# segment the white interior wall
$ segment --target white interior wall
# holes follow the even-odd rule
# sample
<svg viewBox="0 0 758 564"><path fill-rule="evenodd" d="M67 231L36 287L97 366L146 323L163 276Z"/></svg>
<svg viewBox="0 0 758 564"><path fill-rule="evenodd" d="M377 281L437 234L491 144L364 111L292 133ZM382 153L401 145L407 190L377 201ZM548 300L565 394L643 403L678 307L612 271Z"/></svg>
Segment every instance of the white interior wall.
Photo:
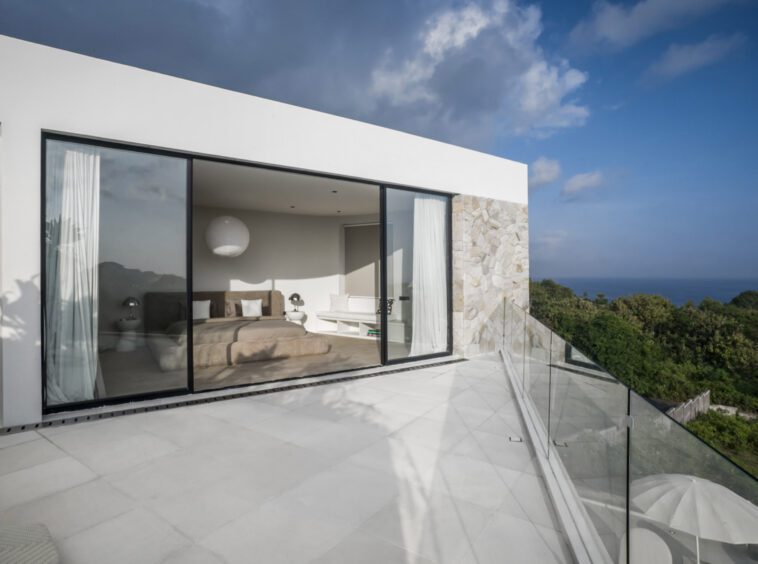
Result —
<svg viewBox="0 0 758 564"><path fill-rule="evenodd" d="M344 271L344 293L360 296L378 296L380 292L380 263L381 225L376 223L356 224L343 228L345 266Z"/></svg>
<svg viewBox="0 0 758 564"><path fill-rule="evenodd" d="M0 322L3 425L22 424L41 420L41 311L40 286L41 132L54 131L203 155L217 156L454 193L461 193L519 203L527 203L527 167L523 164L380 127L88 57L0 35L0 118L3 156L0 165Z"/></svg>
<svg viewBox="0 0 758 564"><path fill-rule="evenodd" d="M307 313L306 328L312 331L330 331L335 329L334 324L317 318L316 312L330 310L330 295L342 293L344 286L344 225L379 219L371 216L342 217L314 216L202 207L195 207L193 225L193 286L196 291L240 290L280 290L284 296L287 310L293 309L287 298L293 293L299 293L305 304L299 308ZM251 238L249 248L239 257L230 258L215 256L208 248L203 237L209 221L220 215L231 215L243 221L249 229Z"/></svg>

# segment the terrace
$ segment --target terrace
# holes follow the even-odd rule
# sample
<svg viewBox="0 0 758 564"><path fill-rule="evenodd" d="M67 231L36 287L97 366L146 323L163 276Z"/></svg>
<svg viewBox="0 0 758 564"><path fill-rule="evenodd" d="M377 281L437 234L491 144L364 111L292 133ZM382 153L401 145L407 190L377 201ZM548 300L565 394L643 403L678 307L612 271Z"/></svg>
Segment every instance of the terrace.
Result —
<svg viewBox="0 0 758 564"><path fill-rule="evenodd" d="M552 504L514 393L497 356L450 364L423 367L390 374L43 429L0 436L0 527L42 523L48 528L63 562L378 562L428 563L433 562L572 562L573 557Z"/></svg>

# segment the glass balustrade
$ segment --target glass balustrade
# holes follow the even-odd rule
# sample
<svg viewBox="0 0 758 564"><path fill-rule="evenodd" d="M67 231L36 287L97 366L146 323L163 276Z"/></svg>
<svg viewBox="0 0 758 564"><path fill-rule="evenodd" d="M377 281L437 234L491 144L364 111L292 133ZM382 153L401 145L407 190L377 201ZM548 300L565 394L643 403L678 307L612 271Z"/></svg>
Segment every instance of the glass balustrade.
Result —
<svg viewBox="0 0 758 564"><path fill-rule="evenodd" d="M508 301L503 308L503 357L517 393L523 397L526 414L533 424L533 442L548 462L550 469L568 491L561 493L575 502L571 515L580 521L583 541L592 544L593 561L647 563L663 562L690 563L758 563L758 481L633 391L517 305Z"/></svg>

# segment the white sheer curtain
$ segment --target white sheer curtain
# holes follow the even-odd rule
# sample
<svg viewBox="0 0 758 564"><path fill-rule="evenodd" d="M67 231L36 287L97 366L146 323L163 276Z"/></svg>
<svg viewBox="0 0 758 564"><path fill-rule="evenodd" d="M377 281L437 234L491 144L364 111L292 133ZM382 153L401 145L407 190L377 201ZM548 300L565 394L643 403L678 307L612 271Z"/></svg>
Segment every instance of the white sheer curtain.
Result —
<svg viewBox="0 0 758 564"><path fill-rule="evenodd" d="M100 175L100 159L97 149L73 144L52 143L48 145L46 202L47 212L46 290L45 321L47 380L47 400L49 405L93 399L98 370L98 278Z"/></svg>
<svg viewBox="0 0 758 564"><path fill-rule="evenodd" d="M447 214L447 198L440 196L417 194L414 198L413 251L412 335L410 357L446 351L448 323L446 226Z"/></svg>

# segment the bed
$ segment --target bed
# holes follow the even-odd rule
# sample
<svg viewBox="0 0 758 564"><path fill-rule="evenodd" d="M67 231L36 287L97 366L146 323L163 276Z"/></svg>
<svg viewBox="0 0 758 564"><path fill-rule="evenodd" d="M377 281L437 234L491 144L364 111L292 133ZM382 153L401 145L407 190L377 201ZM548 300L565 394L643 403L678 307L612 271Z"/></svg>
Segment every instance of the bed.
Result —
<svg viewBox="0 0 758 564"><path fill-rule="evenodd" d="M195 292L192 300L210 300L210 319L196 320L192 323L193 365L197 368L234 365L268 360L328 353L330 346L325 336L309 333L302 325L284 320L284 297L277 291L222 291L218 292ZM187 367L187 316L186 297L183 293L155 292L145 294L144 299L145 330L148 344L158 364L163 371L179 370ZM241 304L243 300L261 299L263 316L259 317L242 317Z"/></svg>

